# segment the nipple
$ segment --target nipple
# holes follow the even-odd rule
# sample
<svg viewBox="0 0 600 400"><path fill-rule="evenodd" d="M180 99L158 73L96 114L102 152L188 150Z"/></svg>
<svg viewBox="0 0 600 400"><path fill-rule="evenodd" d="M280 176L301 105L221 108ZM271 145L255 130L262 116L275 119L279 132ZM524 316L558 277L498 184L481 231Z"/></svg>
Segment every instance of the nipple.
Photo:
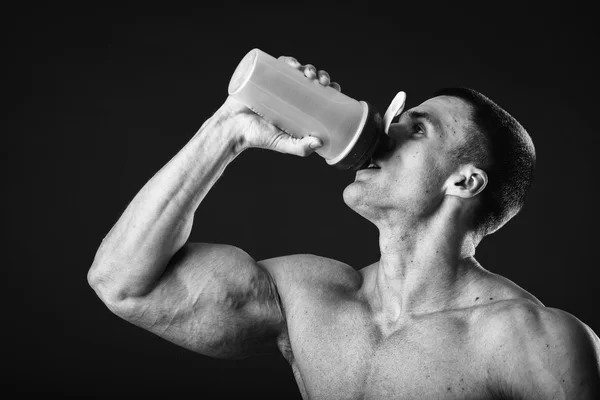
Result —
<svg viewBox="0 0 600 400"><path fill-rule="evenodd" d="M402 113L403 109L404 109L406 97L406 93L400 90L396 95L389 106L385 113L383 118L384 128L384 132L387 134L391 123L394 118Z"/></svg>

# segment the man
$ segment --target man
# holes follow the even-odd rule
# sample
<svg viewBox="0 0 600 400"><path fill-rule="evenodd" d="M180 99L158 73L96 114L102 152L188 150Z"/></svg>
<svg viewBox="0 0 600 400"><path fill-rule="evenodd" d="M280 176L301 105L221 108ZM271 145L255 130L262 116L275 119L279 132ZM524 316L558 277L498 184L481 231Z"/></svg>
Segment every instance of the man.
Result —
<svg viewBox="0 0 600 400"><path fill-rule="evenodd" d="M507 279L485 270L473 257L480 239L500 228L521 209L536 160L532 141L517 121L483 95L467 89L446 90L405 113L389 128L390 145L374 157L375 168L360 170L343 194L346 204L379 228L381 260L362 269L316 255L294 255L255 262L246 252L232 246L203 243L187 243L195 210L229 163L246 148L259 147L302 156L310 155L320 144L316 137L292 138L230 98L176 155L142 188L103 241L88 275L89 283L113 313L176 344L213 358L243 358L254 354L281 352L291 365L303 399L600 399L599 340L589 327L567 312L544 307L536 298ZM331 84L327 73L285 57L288 63L324 85Z"/></svg>

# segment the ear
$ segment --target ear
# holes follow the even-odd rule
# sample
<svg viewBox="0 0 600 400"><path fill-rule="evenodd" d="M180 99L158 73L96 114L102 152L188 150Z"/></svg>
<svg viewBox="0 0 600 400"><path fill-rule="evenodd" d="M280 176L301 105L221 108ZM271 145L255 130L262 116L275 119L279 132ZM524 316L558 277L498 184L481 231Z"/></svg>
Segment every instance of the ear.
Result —
<svg viewBox="0 0 600 400"><path fill-rule="evenodd" d="M487 185L488 181L488 177L484 170L474 167L471 163L460 167L458 171L451 175L446 182L445 191L445 195L457 196L463 198L471 198L482 192Z"/></svg>

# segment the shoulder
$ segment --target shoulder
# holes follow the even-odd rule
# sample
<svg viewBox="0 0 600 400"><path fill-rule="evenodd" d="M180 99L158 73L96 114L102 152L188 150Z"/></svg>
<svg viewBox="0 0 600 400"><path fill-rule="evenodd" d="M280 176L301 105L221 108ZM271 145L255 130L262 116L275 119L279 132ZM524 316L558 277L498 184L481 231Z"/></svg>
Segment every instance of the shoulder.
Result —
<svg viewBox="0 0 600 400"><path fill-rule="evenodd" d="M491 304L482 311L479 318L482 329L486 329L492 340L507 339L507 335L515 339L530 340L563 341L562 344L577 343L576 339L585 340L597 348L598 344L598 338L592 330L575 316L563 310L547 307L525 298L518 298L499 302Z"/></svg>
<svg viewBox="0 0 600 400"><path fill-rule="evenodd" d="M545 307L528 300L521 299L500 302L488 308L480 318L480 334L486 335L482 341L490 363L491 370L497 371L496 377L512 392L530 398L541 397L591 399L600 394L600 366L599 362L600 342L595 333L586 325L570 313L557 309Z"/></svg>
<svg viewBox="0 0 600 400"><path fill-rule="evenodd" d="M313 291L322 289L329 291L335 289L354 291L358 289L362 283L362 279L361 274L348 264L333 259L311 254L297 254L262 260L257 263L267 270L272 277L280 292L298 291L305 290Z"/></svg>

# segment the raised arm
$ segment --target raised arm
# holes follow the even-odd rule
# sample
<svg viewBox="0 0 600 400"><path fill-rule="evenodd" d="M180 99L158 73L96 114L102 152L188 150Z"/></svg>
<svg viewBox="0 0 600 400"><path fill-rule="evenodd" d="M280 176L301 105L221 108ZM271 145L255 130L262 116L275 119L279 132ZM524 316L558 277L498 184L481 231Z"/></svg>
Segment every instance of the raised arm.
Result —
<svg viewBox="0 0 600 400"><path fill-rule="evenodd" d="M275 340L284 322L275 284L268 271L243 251L231 246L208 244L186 244L191 230L195 210L230 162L246 148L259 147L302 156L311 154L318 143L316 138L295 139L259 117L231 97L200 129L176 156L148 181L131 202L102 242L88 274L88 282L111 311L125 319L189 349L214 357L242 357L258 351L268 351L275 348ZM303 69L295 60L289 60L290 65ZM305 69L307 76L313 72Z"/></svg>

